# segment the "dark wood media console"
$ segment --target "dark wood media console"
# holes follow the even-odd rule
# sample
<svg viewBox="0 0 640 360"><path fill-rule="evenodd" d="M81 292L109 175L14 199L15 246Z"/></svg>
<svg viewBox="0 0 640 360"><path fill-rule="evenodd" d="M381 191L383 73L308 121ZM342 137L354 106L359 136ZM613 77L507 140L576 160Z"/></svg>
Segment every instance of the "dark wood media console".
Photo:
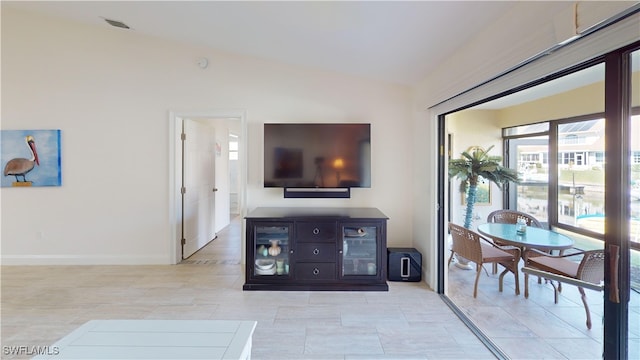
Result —
<svg viewBox="0 0 640 360"><path fill-rule="evenodd" d="M258 208L246 215L246 266L244 290L351 290L388 291L387 276L386 223L388 218L376 208Z"/></svg>

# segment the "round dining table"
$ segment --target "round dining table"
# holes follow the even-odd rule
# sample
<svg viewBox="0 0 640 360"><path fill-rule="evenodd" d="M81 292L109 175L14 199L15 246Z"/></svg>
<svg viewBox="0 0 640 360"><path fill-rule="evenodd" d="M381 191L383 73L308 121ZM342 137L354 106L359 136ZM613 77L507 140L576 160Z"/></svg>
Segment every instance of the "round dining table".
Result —
<svg viewBox="0 0 640 360"><path fill-rule="evenodd" d="M525 234L519 234L516 230L516 224L490 223L486 223L478 226L478 232L483 235L491 238L501 243L520 247L524 251L528 249L536 249L548 252L554 250L558 250L561 252L566 249L572 248L574 244L574 240L565 235L549 230L535 227L527 226Z"/></svg>

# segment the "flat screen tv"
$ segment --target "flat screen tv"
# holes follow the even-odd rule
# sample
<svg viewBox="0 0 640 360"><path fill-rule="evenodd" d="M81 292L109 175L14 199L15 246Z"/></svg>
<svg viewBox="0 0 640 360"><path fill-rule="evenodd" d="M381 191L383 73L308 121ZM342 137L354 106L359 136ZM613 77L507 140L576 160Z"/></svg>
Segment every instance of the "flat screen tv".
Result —
<svg viewBox="0 0 640 360"><path fill-rule="evenodd" d="M371 187L371 153L370 124L360 123L346 123L342 124L328 123L266 123L264 127L264 187L301 188L338 188Z"/></svg>

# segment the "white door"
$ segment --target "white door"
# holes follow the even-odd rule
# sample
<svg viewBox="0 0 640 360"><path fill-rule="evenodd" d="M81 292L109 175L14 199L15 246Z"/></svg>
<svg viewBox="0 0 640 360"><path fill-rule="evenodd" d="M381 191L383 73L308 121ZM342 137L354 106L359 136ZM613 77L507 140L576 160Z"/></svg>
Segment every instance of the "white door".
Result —
<svg viewBox="0 0 640 360"><path fill-rule="evenodd" d="M183 236L182 259L187 258L215 238L215 185L215 127L205 122L200 122L184 118L183 125L183 194L183 214L182 218Z"/></svg>

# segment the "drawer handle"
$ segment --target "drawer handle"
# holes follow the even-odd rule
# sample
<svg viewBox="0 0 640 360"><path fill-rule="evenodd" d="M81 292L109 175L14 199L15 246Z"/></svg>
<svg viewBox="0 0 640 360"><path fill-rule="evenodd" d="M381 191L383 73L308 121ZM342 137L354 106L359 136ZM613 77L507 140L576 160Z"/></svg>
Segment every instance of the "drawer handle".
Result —
<svg viewBox="0 0 640 360"><path fill-rule="evenodd" d="M318 235L320 232L320 231L317 227L313 229L313 233L314 235Z"/></svg>
<svg viewBox="0 0 640 360"><path fill-rule="evenodd" d="M313 250L313 254L316 255L318 255L320 251L318 251L320 250L316 248Z"/></svg>
<svg viewBox="0 0 640 360"><path fill-rule="evenodd" d="M320 270L318 268L314 268L313 273L314 275L318 275L320 272Z"/></svg>

